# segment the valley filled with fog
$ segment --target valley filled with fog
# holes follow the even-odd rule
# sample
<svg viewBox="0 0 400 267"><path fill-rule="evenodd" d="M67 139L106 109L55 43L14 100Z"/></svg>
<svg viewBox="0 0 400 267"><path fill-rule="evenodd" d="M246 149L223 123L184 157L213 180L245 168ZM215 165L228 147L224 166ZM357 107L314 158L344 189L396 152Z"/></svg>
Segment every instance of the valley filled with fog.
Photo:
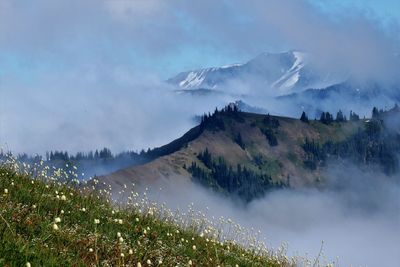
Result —
<svg viewBox="0 0 400 267"><path fill-rule="evenodd" d="M268 247L278 248L284 245L290 254L313 259L318 257L322 264L334 262L339 266L395 266L399 260L397 244L400 240L399 232L400 214L400 187L398 175L390 178L379 172L367 173L354 166L347 164L332 163L328 170L329 174L329 186L324 189L279 190L268 194L245 205L241 202L229 200L198 185L183 183L162 183L149 189L149 198L153 201L166 204L173 211L187 212L189 206L193 205L194 210L203 212L208 218L216 220L222 216L226 220L230 219L244 227L253 229L253 233L260 231L259 237ZM318 256L322 247L322 254Z"/></svg>

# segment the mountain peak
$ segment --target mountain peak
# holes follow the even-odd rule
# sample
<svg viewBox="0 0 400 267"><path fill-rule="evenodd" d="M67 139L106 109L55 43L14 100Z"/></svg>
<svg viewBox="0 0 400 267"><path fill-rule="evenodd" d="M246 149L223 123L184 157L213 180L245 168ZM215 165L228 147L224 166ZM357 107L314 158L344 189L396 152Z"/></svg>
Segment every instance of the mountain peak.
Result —
<svg viewBox="0 0 400 267"><path fill-rule="evenodd" d="M274 53L265 52L258 55L244 64L235 64L219 67L207 68L183 72L167 81L180 89L187 90L208 89L215 90L217 89L222 91L234 93L235 89L232 85L238 82L243 85L251 87L260 86L267 90L271 90L271 94L282 95L309 88L320 80L309 65L311 64L310 57L307 53L297 50L290 50L290 51Z"/></svg>

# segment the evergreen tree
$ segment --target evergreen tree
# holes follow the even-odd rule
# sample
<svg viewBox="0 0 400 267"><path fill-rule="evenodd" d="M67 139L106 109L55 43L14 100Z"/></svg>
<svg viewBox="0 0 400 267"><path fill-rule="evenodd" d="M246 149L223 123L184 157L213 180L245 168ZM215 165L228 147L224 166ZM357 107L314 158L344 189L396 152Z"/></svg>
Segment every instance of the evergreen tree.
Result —
<svg viewBox="0 0 400 267"><path fill-rule="evenodd" d="M320 121L323 123L325 123L326 117L326 116L325 112L322 112L320 117Z"/></svg>
<svg viewBox="0 0 400 267"><path fill-rule="evenodd" d="M267 127L274 128L278 128L280 125L279 120L271 116L269 115L271 114L267 114L264 118L264 123Z"/></svg>
<svg viewBox="0 0 400 267"><path fill-rule="evenodd" d="M200 183L215 190L225 192L231 195L236 195L246 202L250 201L255 198L263 196L265 192L274 188L281 188L286 185L279 183L274 183L269 175L261 173L257 173L239 164L237 165L235 169L227 164L224 158L220 157L216 159L211 159L211 166L209 163L210 158L203 155L209 155L209 152L203 151L198 158L206 165L208 170L205 170L200 167L194 162L192 164L188 169L194 179Z"/></svg>
<svg viewBox="0 0 400 267"><path fill-rule="evenodd" d="M358 121L360 119L359 115L352 111L350 111L350 121Z"/></svg>
<svg viewBox="0 0 400 267"><path fill-rule="evenodd" d="M309 123L309 121L308 117L304 111L303 111L301 115L300 119L302 122Z"/></svg>
<svg viewBox="0 0 400 267"><path fill-rule="evenodd" d="M375 107L373 107L372 114L372 119L377 119L379 116L379 110Z"/></svg>
<svg viewBox="0 0 400 267"><path fill-rule="evenodd" d="M235 141L243 150L245 149L245 145L242 139L242 137L240 133L239 132L235 139Z"/></svg>
<svg viewBox="0 0 400 267"><path fill-rule="evenodd" d="M328 112L322 112L320 117L320 121L325 124L331 124L333 121L333 116Z"/></svg>
<svg viewBox="0 0 400 267"><path fill-rule="evenodd" d="M275 137L274 131L270 128L266 128L268 129L263 129L261 130L262 132L265 136L270 146L276 146L278 145L278 141L276 135Z"/></svg>
<svg viewBox="0 0 400 267"><path fill-rule="evenodd" d="M341 110L340 109L337 113L336 118L336 122L345 122L346 120L346 119Z"/></svg>

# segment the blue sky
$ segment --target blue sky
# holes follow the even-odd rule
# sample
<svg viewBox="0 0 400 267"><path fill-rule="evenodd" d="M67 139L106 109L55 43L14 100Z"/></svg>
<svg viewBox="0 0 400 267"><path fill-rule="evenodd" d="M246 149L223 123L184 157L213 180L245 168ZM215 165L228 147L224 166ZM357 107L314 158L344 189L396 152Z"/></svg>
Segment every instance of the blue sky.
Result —
<svg viewBox="0 0 400 267"><path fill-rule="evenodd" d="M218 66L236 63L243 63L260 53L265 52L278 52L297 48L286 44L282 44L270 46L266 42L264 50L261 45L257 51L240 51L240 54L235 51L229 51L229 46L224 49L219 49L210 45L204 44L184 44L178 49L163 57L159 58L159 64L155 70L161 75L166 78L181 71L195 69L205 67ZM317 10L333 17L338 14L355 12L362 13L365 17L370 18L382 24L382 30L394 23L400 22L400 1L394 0L386 0L382 1L370 0L309 0L311 4ZM147 64L154 66L154 62L152 59L148 60L144 59ZM182 19L181 23L184 24L188 22ZM190 26L185 27L190 31Z"/></svg>
<svg viewBox="0 0 400 267"><path fill-rule="evenodd" d="M382 1L376 0L310 0L311 3L323 9L328 12L340 12L347 8L355 8L368 11L375 13L379 16L384 20L389 19L394 19L398 20L400 17L400 2L396 0L386 0Z"/></svg>
<svg viewBox="0 0 400 267"><path fill-rule="evenodd" d="M297 48L286 44L277 45L269 47L267 43L264 49L260 48L258 52L241 51L241 53L237 53L233 51L216 49L215 47L209 46L202 44L199 46L197 44L181 46L179 50L171 53L165 58L161 59L161 65L156 68L163 77L168 77L183 70L189 70L204 67L225 65L235 63L241 63L246 61L260 53L267 51L277 52ZM368 18L372 19L381 24L383 31L395 24L400 22L400 1L394 0L307 0L311 5L315 7L316 11L325 13L329 16L334 17L338 14L357 12ZM183 19L182 24L187 23ZM148 63L152 64L151 59ZM167 71L167 74L162 72Z"/></svg>
<svg viewBox="0 0 400 267"><path fill-rule="evenodd" d="M95 64L122 65L137 70L154 73L164 79L180 71L202 67L223 65L233 63L243 62L264 51L274 52L297 48L296 45L284 40L276 41L272 28L269 37L258 37L253 34L246 34L244 29L237 31L248 39L236 40L232 37L237 28L260 27L260 22L253 22L253 10L245 10L234 1L216 1L209 3L194 5L200 12L183 5L178 1L172 1L170 7L159 1L148 1L155 3L148 6L137 4L114 8L112 16L122 16L114 20L105 16L111 16L97 7L90 11L94 2L86 1L90 4L79 4L78 0L75 5L84 10L75 14L73 8L67 7L60 20L52 26L52 20L57 20L52 13L61 12L56 5L45 1L39 1L36 7L29 5L6 5L8 0L2 2L4 12L10 13L0 20L3 25L0 30L6 33L0 41L0 75L7 73L17 74L27 80L33 81L34 76L52 69L74 68L100 59L101 63ZM322 12L332 19L339 15L355 13L374 20L389 28L400 19L400 1L392 0L379 1L367 0L333 0L327 1L309 0L310 6L314 13ZM126 18L118 13L123 7L138 19ZM207 26L207 12L210 12L211 22ZM72 55L79 58L77 62L71 62ZM63 9L66 4L60 4L59 9ZM67 36L64 36L57 31L66 32ZM23 23L34 27L19 26ZM71 19L77 21L68 25ZM142 29L135 28L137 23ZM39 10L41 3L44 10ZM134 8L139 9L135 15ZM113 30L123 28L120 32ZM65 42L71 42L69 47ZM171 24L170 26L158 24ZM144 11L144 15L138 13ZM123 3L128 1L118 1Z"/></svg>

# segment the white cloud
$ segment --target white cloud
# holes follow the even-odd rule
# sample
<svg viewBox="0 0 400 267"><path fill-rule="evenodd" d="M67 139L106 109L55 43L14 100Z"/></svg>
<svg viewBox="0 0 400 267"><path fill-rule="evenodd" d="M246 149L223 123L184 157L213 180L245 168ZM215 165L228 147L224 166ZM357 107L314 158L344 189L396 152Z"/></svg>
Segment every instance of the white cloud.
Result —
<svg viewBox="0 0 400 267"><path fill-rule="evenodd" d="M1 106L2 143L7 142L19 150L34 151L40 150L40 144L47 148L92 148L95 144L115 147L119 149L153 146L174 138L192 125L188 121L188 117L212 109L223 100L192 99L194 108L185 100L165 93L168 89L160 81L160 74L179 67L180 62L194 54L201 60L213 58L212 54L202 57L200 51L208 51L217 57L222 55L243 59L268 49L277 50L296 48L307 50L319 59L322 67L348 69L361 76L391 77L398 70L393 66L392 53L397 44L372 20L357 12L334 18L320 12L304 1L194 1L101 1L85 0L57 1L43 0L34 2L2 0L0 11L0 93L5 104ZM165 117L172 118L184 116L185 120L170 119L176 132L164 126L165 132L158 131L151 133L155 126L165 121ZM87 146L80 146L78 135L85 140L91 140ZM148 73L156 70L156 77L148 78ZM248 92L249 86L242 86L240 92ZM76 135L66 133L66 128L73 129ZM197 66L203 62L190 62ZM32 142L26 141L28 135Z"/></svg>

